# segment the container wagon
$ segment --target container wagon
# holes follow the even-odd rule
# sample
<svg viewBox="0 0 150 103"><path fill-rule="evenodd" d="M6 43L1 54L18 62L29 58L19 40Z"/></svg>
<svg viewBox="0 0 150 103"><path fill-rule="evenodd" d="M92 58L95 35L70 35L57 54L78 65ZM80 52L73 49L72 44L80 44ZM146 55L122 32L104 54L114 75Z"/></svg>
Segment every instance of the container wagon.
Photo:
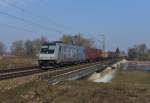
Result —
<svg viewBox="0 0 150 103"><path fill-rule="evenodd" d="M86 48L85 54L86 56L86 60L89 61L93 61L100 60L100 59L102 55L102 50L94 48Z"/></svg>

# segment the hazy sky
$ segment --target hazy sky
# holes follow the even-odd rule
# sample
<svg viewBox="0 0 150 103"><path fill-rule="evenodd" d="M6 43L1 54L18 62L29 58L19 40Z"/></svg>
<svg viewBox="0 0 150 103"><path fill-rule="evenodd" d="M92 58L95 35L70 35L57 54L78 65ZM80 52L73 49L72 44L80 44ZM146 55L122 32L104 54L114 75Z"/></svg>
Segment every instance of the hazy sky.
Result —
<svg viewBox="0 0 150 103"><path fill-rule="evenodd" d="M101 39L101 35L103 32L106 36L107 49L113 49L119 47L125 51L128 47L132 47L134 44L145 43L150 46L150 6L150 0L0 0L0 41L6 42L4 44L10 45L12 41L20 39L26 40L27 39L33 39L39 37L43 35L48 37L50 41L51 40L56 40L64 33L74 34L80 32L86 36L90 38L94 38Z"/></svg>

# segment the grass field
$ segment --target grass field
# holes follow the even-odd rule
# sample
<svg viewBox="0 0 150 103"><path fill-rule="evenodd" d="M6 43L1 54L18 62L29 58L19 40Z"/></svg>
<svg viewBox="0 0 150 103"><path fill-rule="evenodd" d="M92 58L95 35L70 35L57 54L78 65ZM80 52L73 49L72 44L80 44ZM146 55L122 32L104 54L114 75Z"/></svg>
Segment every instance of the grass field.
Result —
<svg viewBox="0 0 150 103"><path fill-rule="evenodd" d="M29 58L25 58L13 57L1 57L0 60L0 70L3 69L11 68L22 67L30 66L37 65L37 60Z"/></svg>
<svg viewBox="0 0 150 103"><path fill-rule="evenodd" d="M94 83L81 80L82 81L67 81L62 83L56 84L58 85L53 86L48 85L47 82L42 81L38 80L30 82L8 90L4 91L0 91L0 94L4 95L0 95L0 101L2 101L5 103L150 103L150 72L136 71L126 71L120 70L117 74L116 78L110 83L106 84L102 83Z"/></svg>

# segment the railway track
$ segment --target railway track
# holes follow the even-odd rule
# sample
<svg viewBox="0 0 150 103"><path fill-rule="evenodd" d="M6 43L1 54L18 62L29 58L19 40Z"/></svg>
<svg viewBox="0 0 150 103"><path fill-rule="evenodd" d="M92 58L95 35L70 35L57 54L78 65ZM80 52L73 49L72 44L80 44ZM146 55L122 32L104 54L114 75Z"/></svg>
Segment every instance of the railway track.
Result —
<svg viewBox="0 0 150 103"><path fill-rule="evenodd" d="M32 66L28 67L19 67L21 68L17 67L18 68L5 69L0 70L0 73L5 73L17 71L30 70L34 68L38 68L38 66Z"/></svg>
<svg viewBox="0 0 150 103"><path fill-rule="evenodd" d="M73 68L75 68L76 65L72 66L70 66L55 68L49 68L49 70L43 70L39 67L38 66L28 67L17 68L11 69L0 70L0 80L9 79L19 77L30 75L38 73L46 72L50 72L54 74L60 72L58 73L65 72L66 72ZM86 65L88 64L83 64ZM79 66L78 64L77 66Z"/></svg>
<svg viewBox="0 0 150 103"><path fill-rule="evenodd" d="M29 67L21 68L11 69L0 71L0 80L8 79L18 77L20 77L33 74L42 72L45 71L40 69L36 66L34 67Z"/></svg>
<svg viewBox="0 0 150 103"><path fill-rule="evenodd" d="M75 65L63 67L51 68L48 70L43 70L37 66L30 67L18 68L12 69L0 70L0 80L9 79L19 77L30 75L38 73L43 73L44 71L44 74L39 76L42 78L50 78L55 76L58 75L65 73L70 72L74 70L77 70L83 68L88 67L92 65L94 65L98 63L100 63L100 62L95 62L93 63L87 63ZM105 61L101 61L101 63L102 64L106 64L104 63L109 64L106 62L110 62L111 61L109 60Z"/></svg>
<svg viewBox="0 0 150 103"><path fill-rule="evenodd" d="M110 61L103 63L105 62L98 62L94 64L94 63L91 65L83 67L81 67L77 69L76 69L66 72L59 74L61 73L58 73L48 78L49 85L50 84L55 84L62 81L67 80L74 80L79 79L93 73L94 72L98 71L96 72L101 72L103 70L108 66L110 66L116 62L117 62L115 59L114 61Z"/></svg>
<svg viewBox="0 0 150 103"><path fill-rule="evenodd" d="M55 76L67 73L77 70L80 70L84 68L93 66L99 64L99 65L107 67L108 66L115 62L116 61L108 60L106 61L102 61L91 63L89 63L78 65L73 66L64 68L62 69L58 69L57 71L57 69L54 71L50 71L45 73L41 75L40 76L41 79L47 79L55 77Z"/></svg>

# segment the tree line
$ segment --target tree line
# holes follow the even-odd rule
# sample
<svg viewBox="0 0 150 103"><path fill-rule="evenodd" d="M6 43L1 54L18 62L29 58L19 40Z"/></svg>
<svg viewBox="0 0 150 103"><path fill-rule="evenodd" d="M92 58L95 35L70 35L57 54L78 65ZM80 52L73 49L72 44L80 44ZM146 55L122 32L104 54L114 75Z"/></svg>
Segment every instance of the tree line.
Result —
<svg viewBox="0 0 150 103"><path fill-rule="evenodd" d="M137 60L150 60L150 48L148 48L146 44L138 44L140 45L136 45L133 47L128 49L128 58L134 60L132 59Z"/></svg>
<svg viewBox="0 0 150 103"><path fill-rule="evenodd" d="M63 35L59 40L64 42L62 43L69 44L80 46L87 48L89 47L93 47L95 43L94 40L93 40L89 38L84 37L83 35L79 33L79 34L73 36L71 35Z"/></svg>
<svg viewBox="0 0 150 103"><path fill-rule="evenodd" d="M37 57L37 55L39 52L42 44L46 42L49 42L46 37L40 37L42 38L38 38L33 40L28 40L22 41L24 40L18 40L14 41L11 45L9 54L21 57ZM82 34L78 34L76 35L72 35L74 36L68 35L64 35L58 39L60 40L58 41L61 41L66 44L70 44L75 45L86 47L90 47L94 46L94 41L89 39L89 38L84 37ZM4 43L2 42L0 42L0 55L2 55L6 54L6 47Z"/></svg>
<svg viewBox="0 0 150 103"><path fill-rule="evenodd" d="M41 45L45 42L47 41L45 37L40 37L42 38L33 39L35 40L24 40L26 41L21 40L17 40L13 42L12 43L9 52L10 50L9 54L7 51L6 53L6 47L4 43L2 42L0 42L0 55L8 54L10 55L14 55L20 57L37 57L35 56L39 53Z"/></svg>

